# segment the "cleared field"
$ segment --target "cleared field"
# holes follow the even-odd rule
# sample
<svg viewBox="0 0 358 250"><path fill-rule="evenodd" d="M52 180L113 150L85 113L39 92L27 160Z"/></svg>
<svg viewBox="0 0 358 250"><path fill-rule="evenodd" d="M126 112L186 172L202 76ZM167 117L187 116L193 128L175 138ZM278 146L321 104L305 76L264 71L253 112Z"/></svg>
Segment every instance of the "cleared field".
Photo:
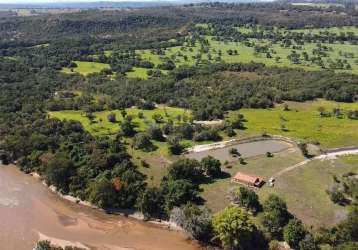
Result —
<svg viewBox="0 0 358 250"><path fill-rule="evenodd" d="M133 78L148 79L149 75L148 76L148 71L151 69L137 67L133 67L133 69L125 74L129 78ZM160 70L162 74L166 75L167 73L167 71L165 70Z"/></svg>
<svg viewBox="0 0 358 250"><path fill-rule="evenodd" d="M304 158L301 153L297 150L288 150L276 154L271 158L264 156L260 156L252 158L246 159L246 164L242 165L238 163L230 164L230 168L224 166L221 168L231 176L227 178L215 180L213 183L202 185L203 191L202 195L206 201L207 205L214 211L218 211L226 207L229 203L229 193L230 189L240 186L238 184L231 182L231 177L235 175L238 171L263 177L265 179L269 178L276 173L283 169L287 167L295 164L304 160Z"/></svg>
<svg viewBox="0 0 358 250"><path fill-rule="evenodd" d="M301 32L313 34L318 34L321 32L326 32L333 33L338 35L342 32L351 32L355 34L358 34L358 28L353 26L346 26L342 27L333 27L321 28L317 28L311 29L313 28L302 29L298 29L290 30L296 32Z"/></svg>
<svg viewBox="0 0 358 250"><path fill-rule="evenodd" d="M146 79L148 78L148 74L147 73L148 69L144 68L134 67L132 70L132 71L126 73L126 76L129 78L137 78Z"/></svg>
<svg viewBox="0 0 358 250"><path fill-rule="evenodd" d="M120 130L119 124L123 119L122 115L120 110L115 110L111 111L105 111L92 113L95 117L92 122L82 111L63 111L49 112L50 117L61 119L74 120L81 122L84 128L92 134L96 136L107 135L112 135L116 133ZM136 131L144 131L150 124L154 123L152 116L155 114L160 114L163 118L164 122L170 119L175 122L177 117L185 115L190 116L190 111L179 108L165 107L159 107L153 110L144 110L133 108L126 109L127 115L131 115L133 117L133 121L137 126ZM109 122L107 117L112 111L116 116L117 122L113 123ZM138 117L139 113L143 113L143 117L142 119Z"/></svg>
<svg viewBox="0 0 358 250"><path fill-rule="evenodd" d="M348 110L358 110L358 103L340 103L322 100L316 100L318 101L300 103L294 102L287 102L290 111L284 111L283 105L278 105L274 108L270 109L241 109L239 112L243 114L247 122L245 122L246 129L243 133L247 135L252 135L266 133L286 136L299 139L319 142L323 148L329 148L356 145L358 145L358 121L349 119L345 115L341 118L333 117L321 117L318 110L321 107L330 112L335 108L340 108L344 113ZM235 111L228 114L228 120L235 116L238 112Z"/></svg>
<svg viewBox="0 0 358 250"><path fill-rule="evenodd" d="M285 173L277 179L274 187L270 187L266 184L260 189L256 190L261 201L265 200L269 194L274 193L284 198L288 205L289 210L296 216L309 225L317 227L324 225L333 225L346 216L346 210L344 207L334 204L329 198L326 191L334 182L333 175L340 177L345 173L352 171L357 171L358 161L358 157L349 156L329 161L313 161L301 167ZM302 155L297 151L276 153L273 158L268 158L263 156L248 160L246 165L235 164L231 169L223 168L232 176L238 171L263 177L266 180L279 171L303 160ZM213 183L203 185L203 195L209 207L214 211L218 211L229 204L229 190L233 188L239 187L239 184L232 183L230 178L218 180Z"/></svg>
<svg viewBox="0 0 358 250"><path fill-rule="evenodd" d="M309 58L314 57L314 50L317 49L317 43L307 42L298 49L281 46L281 42L274 43L264 39L248 39L254 45L268 46L271 56L267 57L266 53L255 53L255 48L242 42L216 41L212 36L205 36L209 43L207 51L203 51L199 41L193 47L186 43L182 46L171 47L164 50L164 55L159 55L150 50L136 50L136 52L142 59L150 61L156 66L169 59L173 61L177 67L183 65L191 65L209 63L213 63L222 61L228 63L245 63L256 62L263 63L268 66L274 66L300 68L307 70L322 70L321 66L308 60L304 59L303 53L307 53ZM338 72L346 72L358 74L358 56L356 53L358 46L346 43L320 43L329 49L324 52L328 55L321 57L324 67L328 68L337 63L337 61L344 62L344 68L337 68L334 65L333 69ZM350 27L338 28L316 29L284 30L276 28L275 32L281 33L290 32L317 34L321 32L328 32L338 35L342 32L358 34L358 28L349 26ZM287 58L293 51L297 52L300 58L298 63L294 63ZM253 31L253 28L239 27L237 29L241 32L247 34ZM258 30L264 33L270 32L257 27ZM228 50L237 51L237 53L229 54ZM198 24L202 27L207 28L206 24ZM291 44L295 45L294 40Z"/></svg>
<svg viewBox="0 0 358 250"><path fill-rule="evenodd" d="M78 73L86 76L87 75L93 73L97 73L103 70L104 69L110 69L110 65L108 64L99 63L95 62L73 61L77 64L77 67L73 68L63 68L61 72L69 74L74 73Z"/></svg>
<svg viewBox="0 0 358 250"><path fill-rule="evenodd" d="M276 193L283 197L286 201L290 211L310 225L313 225L318 227L324 225L333 225L345 217L347 211L344 207L334 204L330 199L326 191L329 188L334 184L333 176L341 177L344 173L357 171L357 166L358 160L353 163L348 163L343 157L336 160L326 161L316 160L284 174L278 178L274 188L266 187L259 191L260 197L265 198L271 193Z"/></svg>

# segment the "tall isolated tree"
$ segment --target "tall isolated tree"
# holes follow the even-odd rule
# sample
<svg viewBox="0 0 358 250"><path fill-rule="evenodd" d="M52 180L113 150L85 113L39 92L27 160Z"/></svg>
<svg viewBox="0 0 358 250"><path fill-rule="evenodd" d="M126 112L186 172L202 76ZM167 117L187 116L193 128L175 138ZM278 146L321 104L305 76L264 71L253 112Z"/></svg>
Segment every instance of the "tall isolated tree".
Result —
<svg viewBox="0 0 358 250"><path fill-rule="evenodd" d="M202 159L201 162L200 161L203 170L206 175L213 178L219 177L221 174L221 165L220 161L211 156L207 156Z"/></svg>
<svg viewBox="0 0 358 250"><path fill-rule="evenodd" d="M255 234L256 228L254 224L250 219L248 213L238 207L234 206L229 206L214 216L213 221L213 227L216 238L220 240L223 247L233 249L249 249Z"/></svg>

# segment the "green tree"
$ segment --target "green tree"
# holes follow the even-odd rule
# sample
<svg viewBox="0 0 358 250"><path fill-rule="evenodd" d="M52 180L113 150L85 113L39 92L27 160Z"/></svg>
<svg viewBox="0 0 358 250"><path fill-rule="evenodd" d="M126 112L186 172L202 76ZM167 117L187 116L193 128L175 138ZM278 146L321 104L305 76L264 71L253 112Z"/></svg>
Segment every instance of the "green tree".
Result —
<svg viewBox="0 0 358 250"><path fill-rule="evenodd" d="M158 141L162 141L166 138L163 137L163 133L160 127L156 124L152 124L148 127L147 131L148 135L152 138L151 139Z"/></svg>
<svg viewBox="0 0 358 250"><path fill-rule="evenodd" d="M232 137L236 135L236 133L231 125L230 125L226 127L225 132L227 136Z"/></svg>
<svg viewBox="0 0 358 250"><path fill-rule="evenodd" d="M237 148L230 148L229 150L229 154L233 156L234 157L240 157L241 155L238 150Z"/></svg>
<svg viewBox="0 0 358 250"><path fill-rule="evenodd" d="M214 216L213 221L213 228L216 236L221 242L223 247L227 248L236 249L251 249L247 247L250 246L252 240L253 240L256 229L254 223L250 220L249 215L245 211L240 208L233 206L229 206Z"/></svg>
<svg viewBox="0 0 358 250"><path fill-rule="evenodd" d="M133 145L135 149L140 149L144 151L152 151L156 148L155 147L151 141L150 139L151 139L149 135L146 133L139 133L135 135L133 141Z"/></svg>
<svg viewBox="0 0 358 250"><path fill-rule="evenodd" d="M162 123L164 120L162 115L157 113L155 113L155 115L154 113L152 117L153 119L156 123Z"/></svg>
<svg viewBox="0 0 358 250"><path fill-rule="evenodd" d="M114 123L116 122L116 114L112 112L108 114L107 118L109 122Z"/></svg>
<svg viewBox="0 0 358 250"><path fill-rule="evenodd" d="M167 141L168 147L169 152L174 155L180 155L183 151L184 148L183 145L180 144L180 141L178 137L168 137Z"/></svg>
<svg viewBox="0 0 358 250"><path fill-rule="evenodd" d="M89 196L88 197L90 202L100 207L105 209L110 208L114 205L116 198L116 193L114 187L114 186L111 181L107 179L107 177L101 175L91 182L89 186L88 191Z"/></svg>
<svg viewBox="0 0 358 250"><path fill-rule="evenodd" d="M137 206L139 210L140 211L141 211L146 218L163 218L165 214L164 207L164 205L165 201L160 188L155 187L148 187L138 198Z"/></svg>
<svg viewBox="0 0 358 250"><path fill-rule="evenodd" d="M187 180L168 180L166 179L161 182L161 187L163 194L165 198L165 207L167 212L171 211L172 208L176 206L180 206L187 203L189 201L193 201L197 200L198 196L198 186L191 183Z"/></svg>
<svg viewBox="0 0 358 250"><path fill-rule="evenodd" d="M126 118L127 114L126 110L124 109L122 109L121 112L122 117L125 118Z"/></svg>
<svg viewBox="0 0 358 250"><path fill-rule="evenodd" d="M255 212L256 212L260 209L260 205L258 195L252 190L245 187L240 187L232 193L232 201L236 204L237 204L241 207L249 209Z"/></svg>
<svg viewBox="0 0 358 250"><path fill-rule="evenodd" d="M188 180L194 183L199 183L203 178L203 171L201 165L197 160L184 158L177 161L171 164L168 169L168 176L174 180L183 179L184 179Z"/></svg>
<svg viewBox="0 0 358 250"><path fill-rule="evenodd" d="M207 156L203 158L200 163L204 172L207 176L215 178L220 176L222 174L221 169L221 165L220 161L211 156Z"/></svg>
<svg viewBox="0 0 358 250"><path fill-rule="evenodd" d="M264 213L262 219L262 223L266 230L270 233L275 237L280 237L282 234L283 227L286 225L291 215L290 214L287 209L287 206L285 202L279 197L277 195L271 194L265 202L264 201L263 207Z"/></svg>
<svg viewBox="0 0 358 250"><path fill-rule="evenodd" d="M337 230L337 237L339 242L342 243L350 241L358 241L358 204L354 204L349 208L349 212L346 219L339 224L338 223Z"/></svg>
<svg viewBox="0 0 358 250"><path fill-rule="evenodd" d="M45 172L46 180L48 184L56 186L57 189L61 192L66 193L69 191L70 177L75 174L75 169L72 161L67 158L64 154L58 154L52 159L51 159L45 167Z"/></svg>
<svg viewBox="0 0 358 250"><path fill-rule="evenodd" d="M125 120L121 123L120 127L122 132L124 136L129 136L129 137L133 136L136 132L135 130L135 126L130 119L123 119Z"/></svg>
<svg viewBox="0 0 358 250"><path fill-rule="evenodd" d="M292 218L284 228L284 238L291 248L297 249L301 240L303 240L307 232L304 226L300 220L294 218L293 220Z"/></svg>
<svg viewBox="0 0 358 250"><path fill-rule="evenodd" d="M244 123L245 119L243 115L242 114L238 114L236 118L232 121L232 127L235 129L241 129L245 128Z"/></svg>

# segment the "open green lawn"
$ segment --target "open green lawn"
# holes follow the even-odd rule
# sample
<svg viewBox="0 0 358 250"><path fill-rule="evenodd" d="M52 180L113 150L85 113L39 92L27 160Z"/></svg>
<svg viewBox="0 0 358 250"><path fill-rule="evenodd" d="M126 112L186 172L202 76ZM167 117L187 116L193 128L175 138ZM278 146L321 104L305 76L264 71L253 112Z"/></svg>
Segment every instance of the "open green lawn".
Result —
<svg viewBox="0 0 358 250"><path fill-rule="evenodd" d="M134 78L147 79L149 77L148 74L148 70L150 70L150 69L138 67L133 67L133 69L129 72L126 73L126 76L129 78ZM165 70L160 70L162 74L166 75L167 73L167 71Z"/></svg>
<svg viewBox="0 0 358 250"><path fill-rule="evenodd" d="M134 67L132 70L132 71L126 73L126 76L130 78L137 78L146 79L148 78L148 74L147 73L148 69L144 68Z"/></svg>
<svg viewBox="0 0 358 250"><path fill-rule="evenodd" d="M298 29L290 30L296 32L301 32L313 34L318 34L321 32L326 32L333 33L338 35L342 32L353 32L354 34L358 34L358 28L353 26L346 26L342 27L336 27L318 28L312 28L302 29Z"/></svg>
<svg viewBox="0 0 358 250"><path fill-rule="evenodd" d="M358 121L349 119L345 115L343 118L329 117L320 117L318 110L319 107L324 107L326 111L331 111L335 108L339 108L345 111L350 110L358 110L358 103L340 103L322 100L316 100L318 101L300 103L294 102L287 102L291 111L283 111L283 105L278 105L274 108L270 109L241 109L239 112L243 114L246 120L245 125L248 128L242 133L249 134L261 134L264 132L271 134L277 134L304 140L313 141L318 141L323 148L330 148L355 145L358 145ZM228 113L229 119L237 114L237 111ZM287 131L283 131L281 126L284 125Z"/></svg>
<svg viewBox="0 0 358 250"><path fill-rule="evenodd" d="M255 189L262 203L272 192L284 198L288 205L289 210L296 216L301 219L306 223L318 227L324 225L332 225L336 223L345 216L346 212L345 208L334 204L329 198L326 191L333 183L333 175L340 177L345 173L358 170L358 157L347 156L336 160L324 161L315 160L309 163L284 174L277 178L274 187L270 187L266 184L260 189ZM303 157L298 150L281 152L270 158L262 156L247 160L247 165L236 164L231 169L223 168L232 176L239 171L249 174L257 175L262 177L266 180L276 173L283 169L302 161ZM241 185L231 182L230 178L218 180L213 183L202 185L203 190L202 194L208 206L215 212L226 207L229 203L229 190L239 187Z"/></svg>
<svg viewBox="0 0 358 250"><path fill-rule="evenodd" d="M119 131L119 124L123 119L121 111L118 110L106 111L92 113L95 117L92 123L89 118L86 117L82 111L63 111L49 112L49 116L63 120L65 119L70 120L75 120L81 122L84 128L92 134L96 136L107 135L113 135ZM133 116L133 121L137 126L137 131L144 131L150 124L154 123L152 116L155 114L161 114L165 122L169 119L176 121L177 116L191 116L190 111L179 108L165 107L159 107L153 110L143 110L135 108L130 108L126 109L127 115ZM107 118L108 114L112 112L116 114L117 122L113 123L109 122ZM138 115L142 111L144 118L140 119Z"/></svg>
<svg viewBox="0 0 358 250"><path fill-rule="evenodd" d="M228 168L223 165L222 170L230 174L230 177L224 179L220 179L208 184L202 185L203 191L202 195L206 201L206 203L214 212L222 209L226 207L229 203L229 191L233 188L238 187L238 184L231 182L231 177L235 175L239 171L249 174L253 174L265 178L269 178L274 174L287 167L295 164L303 160L304 158L298 150L290 152L291 151L284 151L276 154L271 158L264 156L260 156L245 160L247 164L243 165L237 163Z"/></svg>
<svg viewBox="0 0 358 250"><path fill-rule="evenodd" d="M73 61L77 64L77 67L73 68L74 69L68 68L63 68L62 71L63 73L67 73L69 74L74 73L78 73L86 76L87 75L93 73L97 73L103 70L104 69L110 69L110 65L108 64L99 63L95 62Z"/></svg>
<svg viewBox="0 0 358 250"><path fill-rule="evenodd" d="M271 193L276 193L285 199L288 205L289 210L298 217L302 219L305 223L316 226L329 225L336 224L339 220L343 219L346 214L345 208L335 204L330 200L326 190L334 184L333 176L335 175L340 178L344 174L351 171L357 172L358 160L353 163L349 163L344 159L330 160L324 161L316 160L309 163L284 174L277 179L275 187L271 188L267 186L263 188L259 191L259 196L263 198L267 197Z"/></svg>
<svg viewBox="0 0 358 250"><path fill-rule="evenodd" d="M299 68L307 70L322 70L321 66L304 59L303 52L307 53L309 58L316 57L313 52L317 47L317 43L313 42L306 42L301 46L302 48L283 47L281 42L273 42L263 39L248 39L254 45L268 45L270 50L271 58L267 58L266 53L255 53L254 46L247 46L244 42L218 41L211 36L204 37L209 41L208 52L201 51L201 46L199 42L192 46L185 42L182 46L176 46L163 49L164 54L159 55L150 49L138 50L135 51L138 57L153 63L155 67L169 59L173 61L177 67L184 65L191 66L197 64L197 56L201 54L200 64L222 62L229 63L247 63L254 62L263 63L268 66L273 66ZM343 69L334 68L335 72L344 72L358 74L358 45L337 42L335 43L320 43L330 49L324 53L328 56L320 56L325 68L330 68L331 61L336 62L339 60L344 61ZM338 35L342 32L346 33L351 32L356 35L358 34L358 28L353 26L347 26L345 27L318 28L312 29L311 28L290 30L275 27L274 32L283 34L289 32L303 33L314 35L323 32L327 32ZM89 73L97 72L106 67L110 67L105 64L92 65L88 62L80 62L79 68L73 70L85 75ZM144 79L148 78L147 69L134 67L132 71L127 73L127 76L131 78L140 78ZM237 27L237 30L245 34L249 34L255 31L262 32L265 34L272 33L272 31L259 26L253 27L243 27ZM287 58L293 51L300 55L299 63L293 63ZM203 23L195 25L206 29L211 29L210 25ZM227 50L237 50L238 54L228 55ZM114 52L110 50L106 50L104 55L109 56ZM73 72L68 68L64 68L63 72L69 73ZM293 40L291 45L298 45ZM351 69L345 67L349 65Z"/></svg>

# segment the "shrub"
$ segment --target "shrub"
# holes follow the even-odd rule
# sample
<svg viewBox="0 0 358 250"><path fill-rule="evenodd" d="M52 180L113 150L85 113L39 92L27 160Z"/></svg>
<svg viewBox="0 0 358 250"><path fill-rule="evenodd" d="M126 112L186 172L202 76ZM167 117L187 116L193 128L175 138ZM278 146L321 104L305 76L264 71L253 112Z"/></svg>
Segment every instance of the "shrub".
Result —
<svg viewBox="0 0 358 250"><path fill-rule="evenodd" d="M139 133L134 136L133 145L135 149L140 149L146 151L151 151L155 149L155 147L152 142L151 143L150 136L146 133Z"/></svg>
<svg viewBox="0 0 358 250"><path fill-rule="evenodd" d="M108 114L107 118L109 122L114 123L117 121L116 118L116 114L112 112Z"/></svg>
<svg viewBox="0 0 358 250"><path fill-rule="evenodd" d="M284 238L291 248L297 249L301 240L303 240L307 232L303 225L301 221L297 219L291 219L288 223L284 228Z"/></svg>

